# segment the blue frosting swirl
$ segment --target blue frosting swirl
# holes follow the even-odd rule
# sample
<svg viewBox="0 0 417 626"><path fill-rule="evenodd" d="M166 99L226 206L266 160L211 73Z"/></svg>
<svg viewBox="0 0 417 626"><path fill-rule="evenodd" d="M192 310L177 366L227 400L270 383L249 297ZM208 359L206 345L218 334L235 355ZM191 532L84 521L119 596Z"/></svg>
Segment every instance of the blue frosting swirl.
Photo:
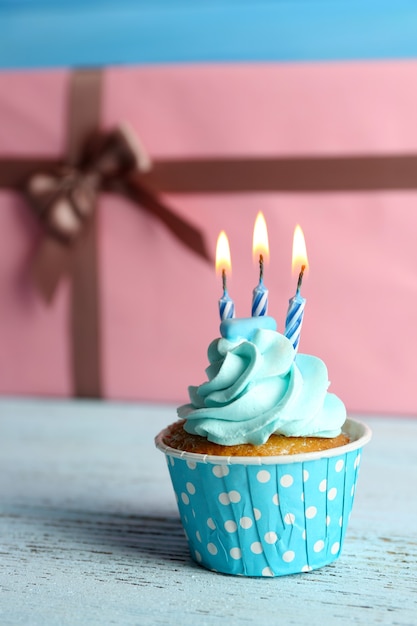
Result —
<svg viewBox="0 0 417 626"><path fill-rule="evenodd" d="M290 341L275 330L276 326L274 319L266 317L224 320L221 326L222 337L215 340L210 344L208 351L209 366L206 370L208 381L198 386L189 386L190 403L178 408L178 416L186 420L184 427L187 432L203 436L213 442L225 445L248 443L259 445L265 442L272 433L293 436L335 437L339 434L346 418L346 408L339 398L327 391L329 384L327 368L320 358L303 354L296 354Z"/></svg>

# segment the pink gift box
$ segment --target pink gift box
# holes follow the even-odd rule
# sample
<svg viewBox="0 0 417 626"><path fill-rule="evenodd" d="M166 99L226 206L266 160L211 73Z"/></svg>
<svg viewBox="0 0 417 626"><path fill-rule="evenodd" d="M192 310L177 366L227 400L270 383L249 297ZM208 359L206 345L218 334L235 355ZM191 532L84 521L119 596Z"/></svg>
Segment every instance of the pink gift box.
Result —
<svg viewBox="0 0 417 626"><path fill-rule="evenodd" d="M413 87L417 61L353 63L205 65L108 68L104 75L101 122L106 129L126 120L137 133L155 164L190 160L190 179L157 191L179 214L203 231L213 257L218 232L225 229L230 241L233 271L228 286L239 316L250 316L251 294L258 278L251 251L252 230L257 211L263 210L268 226L272 259L265 270L265 282L269 290L269 311L283 331L288 299L295 294L296 278L290 274L293 227L300 222L305 234L311 269L302 286L307 302L299 351L319 355L328 365L331 389L343 398L350 412L416 413L412 354L417 344L416 188L402 163L417 154L417 129L414 123L417 90ZM104 398L184 402L188 385L203 382L207 345L220 331L217 304L222 288L212 266L180 243L155 216L119 196L100 193L97 215L99 268L101 367ZM47 307L32 284L30 268L43 232L19 192L0 188L0 222L4 240L0 250L0 394L70 395L74 392L70 365L69 280L61 281L52 303ZM65 150L69 71L0 73L1 159L30 157L61 158ZM218 175L210 191L195 182L193 167L210 159L221 162L220 174L235 160L278 162L277 184L263 190L243 181L228 191ZM376 158L377 168L364 174L358 158ZM283 173L287 165L292 173L286 187ZM369 189L363 182L369 174ZM335 163L341 182L334 174ZM294 175L301 163L300 176Z"/></svg>

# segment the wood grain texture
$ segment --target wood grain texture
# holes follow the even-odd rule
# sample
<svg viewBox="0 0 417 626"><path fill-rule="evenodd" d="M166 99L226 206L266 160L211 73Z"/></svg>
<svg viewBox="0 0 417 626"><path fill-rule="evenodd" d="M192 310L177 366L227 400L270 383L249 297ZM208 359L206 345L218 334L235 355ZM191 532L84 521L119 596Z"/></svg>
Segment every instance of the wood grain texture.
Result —
<svg viewBox="0 0 417 626"><path fill-rule="evenodd" d="M417 499L414 491L417 478L417 420L393 418L365 418L375 435L364 451L354 509L341 558L325 568L307 574L271 579L234 578L206 571L191 561L178 516L164 458L153 446L153 437L161 428L175 419L172 406L141 406L81 401L2 400L0 406L0 622L3 626L101 624L152 625L259 624L312 625L333 624L390 624L410 626L417 625Z"/></svg>

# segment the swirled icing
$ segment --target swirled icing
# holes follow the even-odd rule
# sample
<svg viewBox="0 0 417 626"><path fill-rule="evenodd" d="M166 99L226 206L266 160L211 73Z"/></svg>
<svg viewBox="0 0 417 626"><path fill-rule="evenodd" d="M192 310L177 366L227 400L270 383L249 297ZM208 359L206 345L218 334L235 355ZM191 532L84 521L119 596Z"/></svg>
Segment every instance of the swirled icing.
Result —
<svg viewBox="0 0 417 626"><path fill-rule="evenodd" d="M296 354L290 341L276 330L274 318L266 317L226 320L221 325L221 337L213 341L208 348L209 365L206 371L208 380L200 385L189 387L190 403L178 408L178 416L186 420L184 427L187 432L203 436L213 442L225 445L248 443L259 445L265 442L272 433L293 436L335 437L339 434L346 418L346 410L342 401L336 396L328 392L329 383L326 365L320 358L303 354Z"/></svg>

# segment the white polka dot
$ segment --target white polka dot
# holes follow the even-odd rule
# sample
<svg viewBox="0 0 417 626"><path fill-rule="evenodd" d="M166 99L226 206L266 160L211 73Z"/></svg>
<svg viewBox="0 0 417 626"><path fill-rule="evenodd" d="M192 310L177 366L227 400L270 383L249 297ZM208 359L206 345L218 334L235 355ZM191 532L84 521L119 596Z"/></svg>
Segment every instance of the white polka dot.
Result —
<svg viewBox="0 0 417 626"><path fill-rule="evenodd" d="M327 495L328 499L332 501L333 500L336 498L337 494L337 489L334 487L330 489Z"/></svg>
<svg viewBox="0 0 417 626"><path fill-rule="evenodd" d="M324 542L323 540L319 540L314 544L313 548L314 552L319 553L317 552L321 552L324 548Z"/></svg>
<svg viewBox="0 0 417 626"><path fill-rule="evenodd" d="M301 493L301 497L300 498L303 503L305 500L305 495L304 493L305 492Z"/></svg>
<svg viewBox="0 0 417 626"><path fill-rule="evenodd" d="M259 542L253 542L250 547L251 551L255 554L260 554L263 552L263 548L261 543Z"/></svg>
<svg viewBox="0 0 417 626"><path fill-rule="evenodd" d="M252 519L249 517L242 517L239 522L241 527L244 529L250 529L253 524Z"/></svg>
<svg viewBox="0 0 417 626"><path fill-rule="evenodd" d="M355 490L355 486L353 483L351 490L351 495L353 498Z"/></svg>
<svg viewBox="0 0 417 626"><path fill-rule="evenodd" d="M201 543L202 541L201 536L199 531L196 531L196 536L197 540Z"/></svg>
<svg viewBox="0 0 417 626"><path fill-rule="evenodd" d="M200 553L197 551L195 551L195 557L198 562L201 562L202 561L202 557Z"/></svg>
<svg viewBox="0 0 417 626"><path fill-rule="evenodd" d="M294 480L293 476L289 474L285 474L287 475L282 476L280 480L280 482L281 486L286 488L291 486L293 484Z"/></svg>
<svg viewBox="0 0 417 626"><path fill-rule="evenodd" d="M311 519L312 519L316 516L317 512L317 508L315 506L311 506L307 508L305 512L306 518Z"/></svg>
<svg viewBox="0 0 417 626"><path fill-rule="evenodd" d="M217 554L218 550L215 544L214 543L210 543L207 545L207 549L210 554L215 555Z"/></svg>
<svg viewBox="0 0 417 626"><path fill-rule="evenodd" d="M294 524L295 520L295 515L291 513L287 513L284 517L284 522L287 524Z"/></svg>
<svg viewBox="0 0 417 626"><path fill-rule="evenodd" d="M312 571L313 568L311 566L307 565L306 565L302 567L301 571L305 573Z"/></svg>
<svg viewBox="0 0 417 626"><path fill-rule="evenodd" d="M282 554L282 558L285 562L289 563L293 561L295 557L295 552L290 550L287 551Z"/></svg>
<svg viewBox="0 0 417 626"><path fill-rule="evenodd" d="M185 514L184 516L184 520L187 525L188 523L188 518Z"/></svg>
<svg viewBox="0 0 417 626"><path fill-rule="evenodd" d="M227 532L231 533L236 532L237 528L237 524L233 520L229 520L224 523L224 526Z"/></svg>
<svg viewBox="0 0 417 626"><path fill-rule="evenodd" d="M309 472L307 470L303 470L303 482L306 482L309 478Z"/></svg>
<svg viewBox="0 0 417 626"><path fill-rule="evenodd" d="M277 507L279 504L279 497L277 493L272 497L272 501Z"/></svg>
<svg viewBox="0 0 417 626"><path fill-rule="evenodd" d="M359 466L361 458L361 456L359 453L355 459L354 463L354 467L355 469Z"/></svg>
<svg viewBox="0 0 417 626"><path fill-rule="evenodd" d="M329 515L327 515L326 518L326 525L329 526L331 522L331 519Z"/></svg>
<svg viewBox="0 0 417 626"><path fill-rule="evenodd" d="M173 457L169 457L169 459L171 466L174 466L175 464L174 458Z"/></svg>
<svg viewBox="0 0 417 626"><path fill-rule="evenodd" d="M325 492L327 488L327 481L328 480L324 479L320 482L319 487L319 491L321 492Z"/></svg>
<svg viewBox="0 0 417 626"><path fill-rule="evenodd" d="M219 494L218 498L221 504L225 505L229 505L230 503L229 493L223 492Z"/></svg>
<svg viewBox="0 0 417 626"><path fill-rule="evenodd" d="M229 467L226 465L214 465L212 471L213 473L216 477L221 478L227 476L229 473Z"/></svg>
<svg viewBox="0 0 417 626"><path fill-rule="evenodd" d="M196 469L197 465L197 463L193 461L188 460L186 463L189 469L194 470Z"/></svg>
<svg viewBox="0 0 417 626"><path fill-rule="evenodd" d="M306 530L304 529L302 533L302 539L305 540L306 540Z"/></svg>
<svg viewBox="0 0 417 626"><path fill-rule="evenodd" d="M277 542L278 538L277 534L273 531L270 531L266 533L264 537L265 541L269 544L273 544Z"/></svg>
<svg viewBox="0 0 417 626"><path fill-rule="evenodd" d="M338 553L340 547L340 543L339 542L335 542L331 547L331 553L334 555Z"/></svg>
<svg viewBox="0 0 417 626"><path fill-rule="evenodd" d="M231 490L233 491L230 491L228 495L229 495L230 502L235 503L239 502L241 500L241 496L239 492L235 490Z"/></svg>
<svg viewBox="0 0 417 626"><path fill-rule="evenodd" d="M189 493L189 494L194 495L196 491L194 484L190 482L187 482L186 484L186 488Z"/></svg>
<svg viewBox="0 0 417 626"><path fill-rule="evenodd" d="M343 516L340 516L339 521L339 526L342 527L343 525Z"/></svg>
<svg viewBox="0 0 417 626"><path fill-rule="evenodd" d="M262 576L268 577L272 577L275 575L270 567L265 567L262 571Z"/></svg>
<svg viewBox="0 0 417 626"><path fill-rule="evenodd" d="M257 480L261 483L265 483L269 481L271 477L271 473L266 470L260 470L257 474Z"/></svg>
<svg viewBox="0 0 417 626"><path fill-rule="evenodd" d="M194 509L192 509L192 514L195 519L196 515L196 514Z"/></svg>
<svg viewBox="0 0 417 626"><path fill-rule="evenodd" d="M184 504L188 505L189 503L189 499L188 495L184 492L182 493L181 494L181 498Z"/></svg>
<svg viewBox="0 0 417 626"><path fill-rule="evenodd" d="M233 559L237 560L242 558L241 548L235 547L230 549L230 555Z"/></svg>
<svg viewBox="0 0 417 626"><path fill-rule="evenodd" d="M335 471L338 472L342 471L342 470L344 466L344 461L341 459L339 459L336 463L335 467Z"/></svg>
<svg viewBox="0 0 417 626"><path fill-rule="evenodd" d="M259 509L255 508L254 507L253 511L255 519L256 520L258 521L261 517L261 511Z"/></svg>
<svg viewBox="0 0 417 626"><path fill-rule="evenodd" d="M215 530L216 528L216 526L212 518L208 518L207 521L207 525L210 529Z"/></svg>
<svg viewBox="0 0 417 626"><path fill-rule="evenodd" d="M189 537L187 532L184 528L184 534L188 542L189 538Z"/></svg>

